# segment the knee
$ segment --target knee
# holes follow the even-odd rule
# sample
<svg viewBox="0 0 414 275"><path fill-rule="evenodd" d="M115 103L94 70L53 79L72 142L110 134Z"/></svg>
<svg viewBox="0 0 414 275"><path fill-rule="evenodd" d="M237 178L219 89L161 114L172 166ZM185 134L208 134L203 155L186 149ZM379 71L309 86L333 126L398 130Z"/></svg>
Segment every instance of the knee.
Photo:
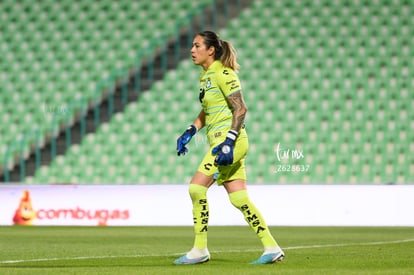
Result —
<svg viewBox="0 0 414 275"><path fill-rule="evenodd" d="M233 206L239 209L241 209L246 203L249 199L248 198L247 191L245 190L240 190L242 191L237 191L229 194L229 199Z"/></svg>
<svg viewBox="0 0 414 275"><path fill-rule="evenodd" d="M189 186L189 194L191 198L193 201L198 199L202 197L205 197L207 192L207 187L205 187L201 185L191 183Z"/></svg>

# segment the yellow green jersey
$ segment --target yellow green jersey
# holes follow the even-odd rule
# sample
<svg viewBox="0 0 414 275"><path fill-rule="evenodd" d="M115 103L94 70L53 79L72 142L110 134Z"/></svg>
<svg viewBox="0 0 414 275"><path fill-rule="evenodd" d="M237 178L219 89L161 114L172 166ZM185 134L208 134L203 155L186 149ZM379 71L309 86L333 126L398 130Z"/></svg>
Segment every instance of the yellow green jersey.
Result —
<svg viewBox="0 0 414 275"><path fill-rule="evenodd" d="M232 119L233 118L232 111L227 101L226 97L238 91L241 91L241 85L237 75L231 68L225 67L219 60L215 60L206 71L203 70L200 75L200 93L199 97L205 116L205 126L210 144L212 144L212 137L219 132L225 134L231 129Z"/></svg>

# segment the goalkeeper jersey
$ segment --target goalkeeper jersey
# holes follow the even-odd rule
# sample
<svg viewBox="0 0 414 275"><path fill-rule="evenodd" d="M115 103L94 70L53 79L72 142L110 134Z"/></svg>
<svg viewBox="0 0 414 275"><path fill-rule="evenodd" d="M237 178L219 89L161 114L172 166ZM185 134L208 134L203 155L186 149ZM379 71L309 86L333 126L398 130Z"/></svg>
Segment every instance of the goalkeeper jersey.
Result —
<svg viewBox="0 0 414 275"><path fill-rule="evenodd" d="M232 111L227 101L226 97L237 91L241 91L241 85L237 74L230 68L224 66L219 60L215 60L206 71L203 70L200 75L200 90L199 99L205 114L205 125L210 145L212 142L212 138L217 132L225 133L224 135L230 130L233 116Z"/></svg>

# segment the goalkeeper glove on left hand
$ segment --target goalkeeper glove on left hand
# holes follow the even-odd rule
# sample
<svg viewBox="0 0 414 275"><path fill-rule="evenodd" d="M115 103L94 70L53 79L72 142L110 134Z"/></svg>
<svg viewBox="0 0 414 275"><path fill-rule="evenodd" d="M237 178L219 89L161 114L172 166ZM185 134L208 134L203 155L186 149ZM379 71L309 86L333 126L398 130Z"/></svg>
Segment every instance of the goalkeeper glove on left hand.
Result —
<svg viewBox="0 0 414 275"><path fill-rule="evenodd" d="M226 138L224 142L213 148L212 153L214 156L216 153L215 163L214 163L216 166L219 165L223 166L230 165L233 163L234 144L238 134L236 131L232 130L231 129L228 133Z"/></svg>
<svg viewBox="0 0 414 275"><path fill-rule="evenodd" d="M185 145L189 143L192 137L196 134L197 130L196 126L192 125L190 125L187 129L177 140L177 148L176 148L178 157L179 156L181 155L185 155L188 151L187 147Z"/></svg>

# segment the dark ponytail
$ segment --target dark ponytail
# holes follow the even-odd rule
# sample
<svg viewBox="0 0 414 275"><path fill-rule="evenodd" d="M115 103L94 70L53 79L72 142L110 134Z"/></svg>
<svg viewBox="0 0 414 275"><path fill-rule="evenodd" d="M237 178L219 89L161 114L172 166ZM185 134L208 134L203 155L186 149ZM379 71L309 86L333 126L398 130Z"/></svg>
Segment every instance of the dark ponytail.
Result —
<svg viewBox="0 0 414 275"><path fill-rule="evenodd" d="M207 48L214 47L215 49L214 59L222 62L224 66L232 69L237 72L240 66L237 62L237 55L235 49L231 43L227 41L221 40L217 34L211 31L205 31L197 34L204 38L204 41Z"/></svg>

